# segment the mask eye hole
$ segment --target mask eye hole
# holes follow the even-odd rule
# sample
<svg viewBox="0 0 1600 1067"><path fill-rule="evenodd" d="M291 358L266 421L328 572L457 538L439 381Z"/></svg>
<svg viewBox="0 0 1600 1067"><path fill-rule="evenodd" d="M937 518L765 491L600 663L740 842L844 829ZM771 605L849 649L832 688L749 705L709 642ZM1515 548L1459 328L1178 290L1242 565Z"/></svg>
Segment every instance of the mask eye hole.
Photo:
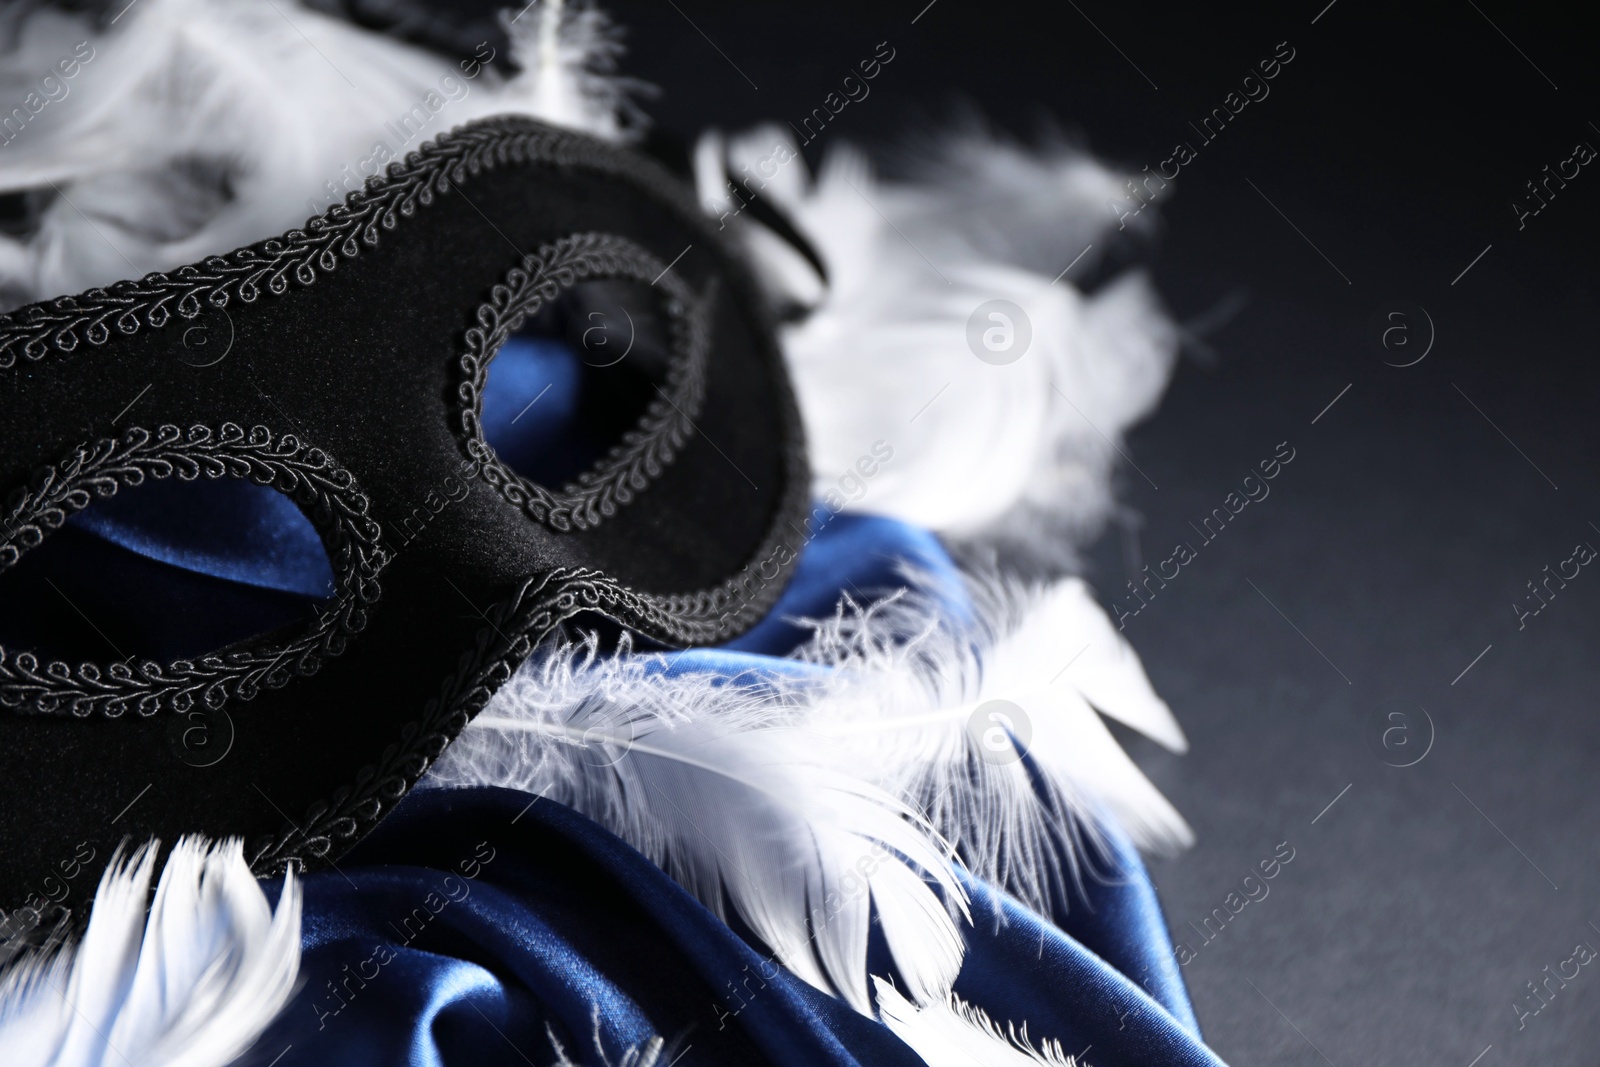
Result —
<svg viewBox="0 0 1600 1067"><path fill-rule="evenodd" d="M698 291L684 279L685 269L662 260L625 237L593 232L574 234L545 245L506 274L474 316L459 359L462 444L485 480L532 519L560 531L592 528L616 513L662 474L692 437L705 395L710 325L717 307L715 282ZM568 356L547 342L559 336Z"/></svg>
<svg viewBox="0 0 1600 1067"><path fill-rule="evenodd" d="M579 282L537 313L505 341L490 364L482 399L482 429L486 442L506 466L528 480L552 490L570 489L582 473L596 466L640 422L666 382L671 360L669 324L661 313L659 297L644 282L610 279Z"/></svg>
<svg viewBox="0 0 1600 1067"><path fill-rule="evenodd" d="M215 480L153 479L101 499L67 517L63 525L0 575L0 646L68 663L191 659L272 632L309 623L334 594L334 572L316 529L288 497L267 486L228 478Z"/></svg>
<svg viewBox="0 0 1600 1067"><path fill-rule="evenodd" d="M0 517L0 706L46 714L115 717L218 708L315 673L365 628L390 556L361 486L324 451L266 426L215 425L131 427L120 436L83 443L10 493Z"/></svg>

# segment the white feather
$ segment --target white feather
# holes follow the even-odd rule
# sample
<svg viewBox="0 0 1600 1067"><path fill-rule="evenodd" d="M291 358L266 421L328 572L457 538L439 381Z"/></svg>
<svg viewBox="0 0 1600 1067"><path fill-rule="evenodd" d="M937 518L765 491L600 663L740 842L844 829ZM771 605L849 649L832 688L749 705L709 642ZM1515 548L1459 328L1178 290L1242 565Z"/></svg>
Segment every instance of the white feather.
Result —
<svg viewBox="0 0 1600 1067"><path fill-rule="evenodd" d="M101 879L82 943L49 956L24 958L0 979L0 1044L8 1067L109 1067L132 1064L172 1067L222 1067L248 1049L292 995L300 957L300 893L292 874L287 877L274 913L244 860L240 840L212 844L200 838L182 838L167 861L147 917L145 910L159 842L149 842L128 858L118 854Z"/></svg>
<svg viewBox="0 0 1600 1067"><path fill-rule="evenodd" d="M1188 746L1169 708L1156 696L1133 650L1114 629L1082 581L1071 577L1040 587L990 576L972 579L973 617L959 622L929 593L916 591L863 610L848 602L833 619L818 623L806 658L835 667L837 680L813 711L813 729L851 742L860 768L882 787L919 807L976 873L1000 884L1036 908L1043 909L1066 881L1079 879L1079 838L1097 839L1106 823L1118 827L1142 847L1163 853L1192 844L1192 831L1125 753L1099 717L1102 712L1179 753Z"/></svg>
<svg viewBox="0 0 1600 1067"><path fill-rule="evenodd" d="M49 103L0 149L0 192L32 191L46 203L34 234L0 237L0 309L181 265L295 228L395 159L463 123L492 114L525 114L611 138L625 136L637 111L627 102L636 85L611 75L620 44L603 15L586 4L547 3L539 13L507 26L521 72L509 80L474 58L437 55L281 0L142 0L108 29L46 9L30 15L19 26L16 48L0 54L0 89L19 99L83 39L95 53L66 84L67 96Z"/></svg>
<svg viewBox="0 0 1600 1067"><path fill-rule="evenodd" d="M524 20L505 9L500 16L511 40L513 54L524 71L506 85L497 102L552 123L585 131L609 139L631 139L646 121L633 96L653 93L649 84L615 74L623 49L620 32L604 13L586 1L543 0L537 7L537 15Z"/></svg>
<svg viewBox="0 0 1600 1067"><path fill-rule="evenodd" d="M945 140L911 182L882 182L853 148L835 148L812 180L786 132L764 127L725 143L713 133L697 151L696 173L702 199L715 214L730 210L729 173L778 207L816 248L827 269L827 286L770 232L736 214L733 220L773 292L812 311L781 337L805 417L819 495L877 440L893 445L894 458L850 507L891 515L960 537L1002 542L1058 562L1070 557L1070 543L1097 532L1111 505L1109 482L1122 432L1152 409L1165 386L1177 348L1177 334L1142 275L1130 274L1088 298L1058 274L1084 252L1083 271L1115 219L1104 202L1119 193L1123 177L1057 143L1037 153L974 128ZM997 366L979 359L968 343L969 319L991 299L1020 306L1031 329L1032 341L1016 361Z"/></svg>
<svg viewBox="0 0 1600 1067"><path fill-rule="evenodd" d="M667 674L659 657L622 654L602 660L592 642L556 649L541 665L524 667L494 698L429 773L432 784L513 786L554 799L594 818L657 862L719 916L726 901L792 972L821 989L836 992L860 1011L869 1011L865 964L871 913L875 907L908 988L918 997L943 995L959 968L964 945L950 911L964 912L966 902L950 867L947 849L907 805L848 770L851 759L828 740L803 729L805 708L798 689L778 678L763 686L745 686L703 673Z"/></svg>
<svg viewBox="0 0 1600 1067"><path fill-rule="evenodd" d="M983 1011L952 994L918 1007L882 979L875 979L878 1007L883 1022L930 1067L1076 1067L1078 1061L1063 1050L1058 1041L1048 1040L1037 1050L1030 1044L1025 1024L1020 1030L1010 1026L1003 1030Z"/></svg>

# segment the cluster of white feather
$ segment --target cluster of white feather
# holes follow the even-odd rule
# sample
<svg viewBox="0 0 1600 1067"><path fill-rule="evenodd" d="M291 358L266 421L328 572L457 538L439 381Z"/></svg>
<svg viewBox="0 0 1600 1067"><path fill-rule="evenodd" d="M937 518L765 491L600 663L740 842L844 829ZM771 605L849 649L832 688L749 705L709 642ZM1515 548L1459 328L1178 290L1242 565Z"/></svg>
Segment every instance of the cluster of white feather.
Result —
<svg viewBox="0 0 1600 1067"><path fill-rule="evenodd" d="M115 858L100 882L87 930L79 946L49 956L27 955L0 980L0 1045L7 1067L50 1067L127 1064L202 1067L226 1064L245 1051L291 998L300 959L300 895L293 876L286 877L275 913L269 906L235 839L212 845L199 838L183 838L168 857L146 918L146 907L159 842L151 841L128 858Z"/></svg>
<svg viewBox="0 0 1600 1067"><path fill-rule="evenodd" d="M719 914L729 904L794 974L883 1019L931 1064L1071 1061L995 1025L949 993L964 951L959 863L1040 906L1081 873L1081 841L1110 821L1155 850L1187 844L1189 828L1122 751L1099 716L1105 713L1181 752L1185 740L1132 653L1076 578L1024 586L994 576L969 578L970 614L956 622L931 590L819 620L800 669L749 682L663 671L649 656L600 656L592 643L555 649L521 671L435 767L431 785L512 785L572 805L632 842ZM1119 175L1060 143L1033 151L974 128L945 140L905 183L878 180L860 154L837 145L813 178L785 133L768 127L730 140L708 134L695 153L701 196L715 215L757 189L819 253L826 277L748 214L732 225L778 305L804 309L781 335L806 420L814 470L829 483L879 440L895 455L854 506L928 526L954 539L1060 565L1106 517L1121 432L1152 409L1169 375L1177 337L1144 279L1131 274L1086 297L1068 278L1102 252ZM276 0L142 0L107 27L48 9L31 11L0 58L0 112L83 38L96 48L65 99L0 147L0 193L24 193L37 216L0 239L0 308L194 261L299 226L323 191L373 160L396 120L426 101L435 121L418 141L484 115L518 112L618 140L635 126L630 83L613 75L618 38L594 7L549 0L507 21L520 74L506 78L475 57L443 58ZM222 1064L251 1042L287 998L298 963L298 897L291 881L273 917L234 845L179 843L143 924L152 848L106 873L82 947L14 967L0 983L0 1044L24 1063L93 1064L133 1048L133 1062ZM1034 340L1019 359L1000 365L978 359L966 340L973 311L994 299L1023 308ZM866 973L867 929L876 918L893 952L905 995ZM439 98L443 77L467 87Z"/></svg>
<svg viewBox="0 0 1600 1067"><path fill-rule="evenodd" d="M1165 388L1178 347L1178 334L1143 275L1127 273L1088 297L1066 275L1089 271L1116 221L1105 209L1125 178L1057 139L1031 151L972 122L920 153L906 183L878 180L861 152L835 145L813 178L786 130L771 125L731 139L709 132L696 149L696 179L703 201L744 239L776 302L807 312L782 332L782 341L804 414L820 492L875 441L889 442L896 458L851 507L901 518L963 540L977 540L1056 565L1071 562L1073 546L1096 533L1111 507L1111 474L1123 432L1151 411ZM826 270L826 278L741 208L754 195L766 199L809 241ZM995 323L981 309L1007 300L1008 350L979 359L968 328L976 313L980 333Z"/></svg>
<svg viewBox="0 0 1600 1067"><path fill-rule="evenodd" d="M1079 873L1077 843L1112 821L1148 848L1163 850L1189 843L1189 828L1120 748L1099 716L1103 712L1178 752L1187 744L1132 651L1078 579L1031 587L996 578L968 578L974 606L965 621L952 622L949 604L908 575L914 591L865 608L847 601L833 618L813 621L814 635L797 657L805 667L728 679L719 674L669 669L664 659L630 651L602 657L593 640L558 647L522 668L438 761L427 780L435 786L502 785L549 797L589 815L649 855L720 915L727 901L789 971L870 1015L867 937L873 919L881 926L911 1004L944 1005L963 958L964 896L954 873L958 862L1042 908Z"/></svg>
<svg viewBox="0 0 1600 1067"><path fill-rule="evenodd" d="M24 234L0 236L0 310L182 265L302 226L331 184L340 194L393 159L466 122L496 114L524 114L615 140L628 134L630 81L608 75L620 45L607 19L592 7L545 2L506 26L522 71L509 78L484 63L493 48L450 59L279 0L141 0L107 29L51 8L35 9L15 28L15 46L0 55L0 115L10 115L40 78L79 41L89 40L95 55L76 75L68 95L0 145L0 193L29 195L40 208Z"/></svg>

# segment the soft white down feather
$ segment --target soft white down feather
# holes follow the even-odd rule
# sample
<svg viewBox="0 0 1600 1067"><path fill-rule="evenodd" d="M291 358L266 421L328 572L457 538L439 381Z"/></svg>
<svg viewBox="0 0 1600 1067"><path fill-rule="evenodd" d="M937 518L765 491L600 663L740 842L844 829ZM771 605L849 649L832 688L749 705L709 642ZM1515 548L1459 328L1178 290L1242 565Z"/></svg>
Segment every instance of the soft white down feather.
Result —
<svg viewBox="0 0 1600 1067"><path fill-rule="evenodd" d="M713 131L696 148L695 175L704 205L744 240L776 302L809 308L809 315L783 328L782 341L804 414L819 496L879 440L894 447L894 459L848 507L889 515L966 539L1000 542L1054 562L1070 560L1072 544L1096 532L1111 507L1110 480L1123 432L1153 409L1171 373L1179 336L1141 273L1127 273L1088 297L1071 284L1070 271L1086 272L1118 219L1105 205L1122 197L1123 176L1056 141L1035 153L972 125L929 152L914 181L880 181L859 151L835 145L813 178L786 131L770 126L726 141ZM774 205L812 243L827 269L825 284L800 256L739 208L754 194Z"/></svg>
<svg viewBox="0 0 1600 1067"><path fill-rule="evenodd" d="M552 0L507 26L520 73L508 79L487 64L492 46L455 58L434 54L282 0L141 0L108 28L46 8L32 13L16 27L16 47L0 53L0 106L7 116L83 40L92 54L63 85L66 94L43 105L0 142L0 193L27 193L40 209L33 232L0 236L0 310L178 266L296 228L402 156L455 126L493 114L525 114L615 140L630 132L632 82L611 75L619 43L606 18L591 6Z"/></svg>
<svg viewBox="0 0 1600 1067"><path fill-rule="evenodd" d="M300 960L300 891L292 875L287 876L275 912L243 859L241 842L182 838L168 857L147 916L146 908L159 842L148 842L129 857L117 856L101 879L82 943L50 955L24 958L0 978L0 1044L7 1067L223 1067L251 1045L291 997Z"/></svg>

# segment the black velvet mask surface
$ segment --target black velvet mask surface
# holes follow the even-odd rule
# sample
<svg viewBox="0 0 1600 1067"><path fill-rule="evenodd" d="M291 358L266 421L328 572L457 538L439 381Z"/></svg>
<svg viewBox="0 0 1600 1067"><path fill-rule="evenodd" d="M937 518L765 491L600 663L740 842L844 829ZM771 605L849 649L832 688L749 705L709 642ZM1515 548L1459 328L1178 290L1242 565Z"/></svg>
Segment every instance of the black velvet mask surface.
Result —
<svg viewBox="0 0 1600 1067"><path fill-rule="evenodd" d="M12 915L83 903L118 842L191 833L241 836L258 874L332 861L383 817L546 633L573 616L604 617L662 644L713 643L736 635L761 616L785 584L808 488L798 415L754 282L690 199L660 168L619 148L520 118L466 125L429 145L300 231L170 272L24 308L0 319L0 610L8 633L0 653L0 907ZM24 580L30 565L65 547L94 503L175 483L233 480L267 486L291 500L320 536L333 579L315 614L236 641L221 622L185 635L193 652L81 659L53 650L46 630L48 577ZM491 361L512 333L598 286L660 343L641 345L628 374L602 375L583 417L614 435L541 485L484 440L483 399Z"/></svg>

